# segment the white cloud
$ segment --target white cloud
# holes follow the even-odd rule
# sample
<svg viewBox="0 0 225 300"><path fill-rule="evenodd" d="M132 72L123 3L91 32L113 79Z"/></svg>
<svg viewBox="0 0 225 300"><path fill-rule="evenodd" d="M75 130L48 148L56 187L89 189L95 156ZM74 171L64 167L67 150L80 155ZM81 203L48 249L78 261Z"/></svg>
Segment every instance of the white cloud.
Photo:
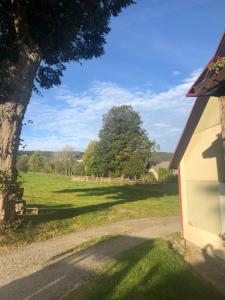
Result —
<svg viewBox="0 0 225 300"><path fill-rule="evenodd" d="M159 123L155 123L154 126L156 127L163 128L167 128L170 126L166 123L160 122Z"/></svg>
<svg viewBox="0 0 225 300"><path fill-rule="evenodd" d="M191 84L196 78L198 71L192 74L177 86L172 87L166 91L159 93L155 93L148 89L139 89L131 90L110 82L102 82L96 81L91 84L89 89L81 93L75 93L65 86L54 90L54 101L48 101L48 99L37 99L30 104L26 117L28 119L32 119L35 123L29 128L24 128L23 137L29 149L57 150L67 144L71 144L78 150L83 150L91 139L96 139L102 122L102 115L106 113L112 106L125 104L132 105L135 110L139 112L144 122L143 126L149 133L151 138L156 139L157 143L161 144L161 149L166 150L172 150L175 146L177 140L193 102L190 98L186 98L185 95Z"/></svg>
<svg viewBox="0 0 225 300"><path fill-rule="evenodd" d="M176 70L172 72L172 76L178 76L182 73L180 71Z"/></svg>

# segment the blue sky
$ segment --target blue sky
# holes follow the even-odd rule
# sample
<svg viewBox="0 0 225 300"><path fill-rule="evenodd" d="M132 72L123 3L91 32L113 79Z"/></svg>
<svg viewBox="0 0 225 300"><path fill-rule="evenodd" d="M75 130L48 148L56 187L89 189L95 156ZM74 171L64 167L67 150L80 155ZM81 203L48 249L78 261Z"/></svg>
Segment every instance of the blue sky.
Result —
<svg viewBox="0 0 225 300"><path fill-rule="evenodd" d="M130 104L139 112L143 120L143 126L148 132L150 137L158 143L162 151L174 151L193 103L194 99L185 97L185 94L193 81L214 53L222 34L225 29L224 22L225 0L137 0L137 5L127 8L119 17L111 19L111 31L107 38L107 44L105 48L105 55L100 58L85 62L81 65L73 63L68 65L60 87L41 91L43 96L33 95L24 120L32 119L34 123L24 126L22 133L23 138L28 150L59 150L67 145L71 145L77 150L84 150L91 139L96 139L102 122L102 115L108 111L113 105Z"/></svg>

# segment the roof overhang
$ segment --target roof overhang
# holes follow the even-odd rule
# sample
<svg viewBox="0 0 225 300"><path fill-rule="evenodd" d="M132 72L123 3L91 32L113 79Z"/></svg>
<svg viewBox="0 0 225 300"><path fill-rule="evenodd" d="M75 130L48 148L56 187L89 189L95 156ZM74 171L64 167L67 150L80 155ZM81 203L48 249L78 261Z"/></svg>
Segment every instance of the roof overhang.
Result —
<svg viewBox="0 0 225 300"><path fill-rule="evenodd" d="M225 67L217 73L209 70L208 64L192 86L188 92L186 96L191 97L197 97L194 105L187 122L181 137L178 144L170 165L170 169L177 169L180 162L184 154L192 136L197 125L208 102L210 96L214 96L218 97L224 95L225 95ZM225 30L215 54L209 63L216 61L218 56L225 57Z"/></svg>
<svg viewBox="0 0 225 300"><path fill-rule="evenodd" d="M225 31L222 36L221 40L215 54L204 69L200 76L197 79L190 89L187 94L188 97L208 96L218 96L225 95L225 69L223 69L217 74L216 75L215 71L210 71L208 67L210 63L214 62L216 61L218 56L224 57L225 55Z"/></svg>

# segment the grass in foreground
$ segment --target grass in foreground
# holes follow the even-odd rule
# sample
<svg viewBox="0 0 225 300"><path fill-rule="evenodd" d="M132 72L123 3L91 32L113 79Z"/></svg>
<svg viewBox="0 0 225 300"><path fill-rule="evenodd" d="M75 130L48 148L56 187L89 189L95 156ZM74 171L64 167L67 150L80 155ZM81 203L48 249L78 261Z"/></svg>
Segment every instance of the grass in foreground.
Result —
<svg viewBox="0 0 225 300"><path fill-rule="evenodd" d="M106 241L112 238L119 236L120 235L113 235L109 234L107 235L99 236L95 238L88 240L78 245L77 246L67 250L67 251L60 253L60 254L53 257L52 257L51 261L53 261L57 259L59 259L66 255L73 255L81 251L95 246L101 242Z"/></svg>
<svg viewBox="0 0 225 300"><path fill-rule="evenodd" d="M159 216L170 216L178 214L178 203L177 188L176 184L162 185L121 185L86 183L72 182L70 178L63 176L57 176L46 174L28 173L23 175L24 185L25 191L24 198L29 206L39 208L40 212L39 216L26 216L24 223L16 232L10 232L2 238L1 236L0 244L3 245L21 244L30 243L37 240L43 240L66 233L74 231L78 231L104 224L112 223L120 220L136 218L141 218Z"/></svg>
<svg viewBox="0 0 225 300"><path fill-rule="evenodd" d="M197 300L201 299L208 300L220 300L225 299L215 289L210 286L202 279L194 273L190 266L187 265L179 255L174 253L168 246L167 242L161 239L157 239L145 242L139 246L127 251L122 255L113 263L109 264L105 269L100 277L91 283L81 287L65 296L64 300L97 300L101 299L108 300L113 300L117 299L124 300L150 300Z"/></svg>

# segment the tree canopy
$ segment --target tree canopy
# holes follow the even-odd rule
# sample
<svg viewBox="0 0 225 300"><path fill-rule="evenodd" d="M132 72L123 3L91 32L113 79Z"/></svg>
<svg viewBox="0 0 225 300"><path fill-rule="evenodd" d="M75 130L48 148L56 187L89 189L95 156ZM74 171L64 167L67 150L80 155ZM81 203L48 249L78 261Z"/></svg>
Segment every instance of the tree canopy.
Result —
<svg viewBox="0 0 225 300"><path fill-rule="evenodd" d="M151 152L155 145L155 143L150 140L146 132L142 127L142 121L138 113L134 111L132 107L127 105L123 105L121 106L113 107L108 113L103 116L103 126L99 133L99 141L90 144L84 156L84 160L85 166L89 173L97 174L105 176L111 175L114 176L118 176L125 175L129 177L132 176L139 176L146 171L151 154Z"/></svg>
<svg viewBox="0 0 225 300"><path fill-rule="evenodd" d="M15 183L17 179L16 164L16 158L20 143L20 137L25 113L33 90L37 92L39 86L47 89L51 87L60 85L63 72L66 68L66 64L73 61L81 63L85 60L101 56L104 52L104 46L106 42L106 36L110 30L110 20L112 16L117 16L123 9L135 2L131 0L11 0L0 0L0 7L0 170ZM6 193L0 188L0 220L9 220L11 213L7 213L15 206L8 209L9 202L11 198L10 191ZM36 170L36 162L31 160L31 168ZM71 173L71 167L68 172Z"/></svg>
<svg viewBox="0 0 225 300"><path fill-rule="evenodd" d="M65 63L73 61L81 62L85 60L100 56L104 53L105 37L110 31L109 23L111 16L116 16L120 13L122 9L134 3L134 0L61 0L57 1L47 0L19 0L15 1L7 0L2 0L0 4L0 62L2 63L1 70L0 79L5 88L10 88L9 76L13 77L14 72L8 68L8 62L12 62L16 63L21 53L32 50L31 52L38 51L42 63L39 67L36 75L35 80L42 88L50 88L51 86L60 84L60 79L65 69Z"/></svg>

